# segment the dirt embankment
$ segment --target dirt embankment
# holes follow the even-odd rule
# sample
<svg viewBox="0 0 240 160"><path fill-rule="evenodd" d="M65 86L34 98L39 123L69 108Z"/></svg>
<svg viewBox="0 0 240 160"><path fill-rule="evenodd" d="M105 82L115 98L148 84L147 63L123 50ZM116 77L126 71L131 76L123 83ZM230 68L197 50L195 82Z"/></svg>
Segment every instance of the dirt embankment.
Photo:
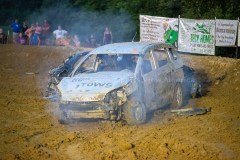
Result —
<svg viewBox="0 0 240 160"><path fill-rule="evenodd" d="M53 103L43 99L44 88L47 83L47 73L51 66L55 66L61 62L74 51L70 49L59 47L39 47L4 45L0 45L0 155L0 159L240 159L240 144L239 140L240 134L240 60L226 58L205 56L183 56L187 64L195 69L196 73L197 79L201 80L205 93L203 97L190 101L188 105L193 105L207 107L211 107L212 111L206 115L186 117L165 116L164 114L154 114L149 123L139 126L130 126L119 123L113 124L109 122L81 122L72 125L66 126L58 124L56 117L56 112L57 104Z"/></svg>

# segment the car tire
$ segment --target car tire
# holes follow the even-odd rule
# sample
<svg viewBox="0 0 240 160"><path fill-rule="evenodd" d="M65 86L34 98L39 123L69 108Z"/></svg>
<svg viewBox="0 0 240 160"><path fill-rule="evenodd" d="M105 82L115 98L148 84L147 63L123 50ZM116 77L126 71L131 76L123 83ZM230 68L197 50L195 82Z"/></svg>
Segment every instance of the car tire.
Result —
<svg viewBox="0 0 240 160"><path fill-rule="evenodd" d="M67 118L67 117L64 111L61 111L61 113L60 117L58 121L60 124L69 124L73 123L73 120L71 118Z"/></svg>
<svg viewBox="0 0 240 160"><path fill-rule="evenodd" d="M172 104L172 108L176 109L179 108L183 107L185 104L185 99L184 88L182 84L183 83L177 83L175 87L174 92Z"/></svg>
<svg viewBox="0 0 240 160"><path fill-rule="evenodd" d="M146 120L146 108L144 104L144 103L141 102L135 99L131 99L133 100L128 101L124 104L123 109L124 120L130 125L136 125L144 123Z"/></svg>
<svg viewBox="0 0 240 160"><path fill-rule="evenodd" d="M60 124L70 124L74 122L75 121L71 118L68 118L67 115L65 107L67 107L63 104L60 104L59 107L60 111L60 115L58 121Z"/></svg>

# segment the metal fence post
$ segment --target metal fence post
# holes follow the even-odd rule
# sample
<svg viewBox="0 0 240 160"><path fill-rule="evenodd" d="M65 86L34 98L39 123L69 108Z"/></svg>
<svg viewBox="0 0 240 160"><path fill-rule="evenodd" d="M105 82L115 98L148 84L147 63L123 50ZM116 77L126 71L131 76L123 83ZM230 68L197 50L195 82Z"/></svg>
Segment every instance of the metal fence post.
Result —
<svg viewBox="0 0 240 160"><path fill-rule="evenodd" d="M178 15L178 33L177 46L177 51L180 51L178 50L179 46L179 37L180 29L179 31L180 27L180 15Z"/></svg>

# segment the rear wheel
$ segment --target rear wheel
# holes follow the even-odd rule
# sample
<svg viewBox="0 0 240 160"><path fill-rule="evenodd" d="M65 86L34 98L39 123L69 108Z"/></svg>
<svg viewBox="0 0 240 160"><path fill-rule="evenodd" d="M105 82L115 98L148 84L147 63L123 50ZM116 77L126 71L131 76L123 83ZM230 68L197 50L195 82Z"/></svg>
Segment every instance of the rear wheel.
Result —
<svg viewBox="0 0 240 160"><path fill-rule="evenodd" d="M183 107L185 103L185 99L183 86L182 83L177 83L177 85L175 86L173 98L172 107L175 108L179 108Z"/></svg>
<svg viewBox="0 0 240 160"><path fill-rule="evenodd" d="M132 125L141 124L145 122L146 120L146 109L145 105L141 102L135 99L133 99L127 102L126 103L123 107L123 110L124 118L128 124Z"/></svg>

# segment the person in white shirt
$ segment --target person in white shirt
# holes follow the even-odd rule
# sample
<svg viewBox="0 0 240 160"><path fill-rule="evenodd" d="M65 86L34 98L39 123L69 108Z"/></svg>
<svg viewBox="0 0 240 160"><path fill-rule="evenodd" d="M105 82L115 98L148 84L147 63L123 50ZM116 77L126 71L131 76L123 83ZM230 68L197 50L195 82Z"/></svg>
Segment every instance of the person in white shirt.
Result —
<svg viewBox="0 0 240 160"><path fill-rule="evenodd" d="M68 32L67 31L62 29L60 25L59 25L57 30L54 31L53 34L55 36L56 40L56 45L64 45L64 42L66 38Z"/></svg>
<svg viewBox="0 0 240 160"><path fill-rule="evenodd" d="M56 38L57 39L61 38L65 38L67 34L67 31L62 29L60 25L59 24L57 31L56 29L53 33Z"/></svg>

